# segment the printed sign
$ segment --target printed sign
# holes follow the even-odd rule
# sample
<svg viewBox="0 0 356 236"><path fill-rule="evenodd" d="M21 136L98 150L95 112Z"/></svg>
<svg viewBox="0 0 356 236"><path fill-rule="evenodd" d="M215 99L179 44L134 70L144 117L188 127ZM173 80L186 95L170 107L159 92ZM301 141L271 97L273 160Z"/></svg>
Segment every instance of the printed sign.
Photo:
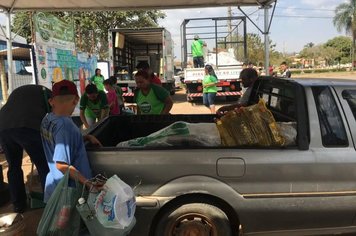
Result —
<svg viewBox="0 0 356 236"><path fill-rule="evenodd" d="M36 43L43 45L46 45L50 47L71 50L75 50L75 40L74 27L73 23L68 23L63 21L59 19L55 16L49 13L40 12L35 14L34 17L36 36Z"/></svg>
<svg viewBox="0 0 356 236"><path fill-rule="evenodd" d="M95 68L97 67L97 60L96 56L90 56L86 53L73 51L54 48L43 45L35 44L36 60L38 71L39 84L43 85L50 88L52 87L52 83L58 82L64 79L70 80L75 82L80 85L80 91L83 92L85 88L86 82L90 77L94 75Z"/></svg>

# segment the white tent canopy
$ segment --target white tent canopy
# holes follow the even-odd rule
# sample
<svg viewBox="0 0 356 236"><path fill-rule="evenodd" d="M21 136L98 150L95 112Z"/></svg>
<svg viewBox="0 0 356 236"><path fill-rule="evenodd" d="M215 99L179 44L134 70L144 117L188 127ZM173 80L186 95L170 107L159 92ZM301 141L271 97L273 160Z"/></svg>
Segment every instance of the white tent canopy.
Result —
<svg viewBox="0 0 356 236"><path fill-rule="evenodd" d="M276 0L176 0L172 1L150 0L137 0L133 1L123 0L63 0L60 1L56 0L1 0L0 7L6 11L11 12L20 10L59 11L67 10L71 11L100 10L121 10L144 9L168 9L181 8L204 7L231 6L262 6L270 4Z"/></svg>
<svg viewBox="0 0 356 236"><path fill-rule="evenodd" d="M269 38L268 38L270 22L268 18L268 10L272 4L277 2L277 0L173 0L168 1L156 0L76 0L0 0L0 12L2 10L7 16L7 56L9 64L8 68L9 88L9 94L12 90L12 52L11 47L12 41L10 28L11 24L11 14L17 11L77 11L126 10L149 9L168 9L189 8L208 7L231 6L237 6L241 7L246 6L258 6L264 9L265 28L263 32L265 36L265 68L268 68L269 60ZM268 70L266 70L266 74L268 74Z"/></svg>

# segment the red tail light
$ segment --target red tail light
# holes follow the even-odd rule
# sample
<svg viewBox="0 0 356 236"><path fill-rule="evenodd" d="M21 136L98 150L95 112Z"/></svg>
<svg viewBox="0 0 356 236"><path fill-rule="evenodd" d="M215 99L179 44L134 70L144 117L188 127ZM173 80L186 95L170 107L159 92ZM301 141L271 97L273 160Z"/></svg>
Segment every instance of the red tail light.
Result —
<svg viewBox="0 0 356 236"><path fill-rule="evenodd" d="M197 86L197 91L200 92L204 89L203 88L202 86Z"/></svg>

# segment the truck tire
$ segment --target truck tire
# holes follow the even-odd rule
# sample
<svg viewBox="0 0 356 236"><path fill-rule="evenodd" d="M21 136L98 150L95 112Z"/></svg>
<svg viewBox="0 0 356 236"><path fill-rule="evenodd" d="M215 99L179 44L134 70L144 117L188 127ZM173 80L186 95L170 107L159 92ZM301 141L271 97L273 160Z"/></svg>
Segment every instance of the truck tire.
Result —
<svg viewBox="0 0 356 236"><path fill-rule="evenodd" d="M190 203L178 207L167 210L158 221L154 235L155 236L183 236L187 235L204 236L231 236L232 234L229 220L225 213L220 209L216 206L205 203Z"/></svg>

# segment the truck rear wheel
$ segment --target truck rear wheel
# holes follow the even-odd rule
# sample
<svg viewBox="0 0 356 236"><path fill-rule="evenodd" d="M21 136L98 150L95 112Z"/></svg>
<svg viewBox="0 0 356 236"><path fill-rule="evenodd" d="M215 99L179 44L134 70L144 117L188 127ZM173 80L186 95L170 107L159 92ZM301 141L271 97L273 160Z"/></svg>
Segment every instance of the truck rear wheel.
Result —
<svg viewBox="0 0 356 236"><path fill-rule="evenodd" d="M177 208L173 208L164 213L158 222L155 232L154 236L184 236L188 235L201 236L232 236L229 220L225 213L220 209L216 206L204 203L190 203L181 206Z"/></svg>

